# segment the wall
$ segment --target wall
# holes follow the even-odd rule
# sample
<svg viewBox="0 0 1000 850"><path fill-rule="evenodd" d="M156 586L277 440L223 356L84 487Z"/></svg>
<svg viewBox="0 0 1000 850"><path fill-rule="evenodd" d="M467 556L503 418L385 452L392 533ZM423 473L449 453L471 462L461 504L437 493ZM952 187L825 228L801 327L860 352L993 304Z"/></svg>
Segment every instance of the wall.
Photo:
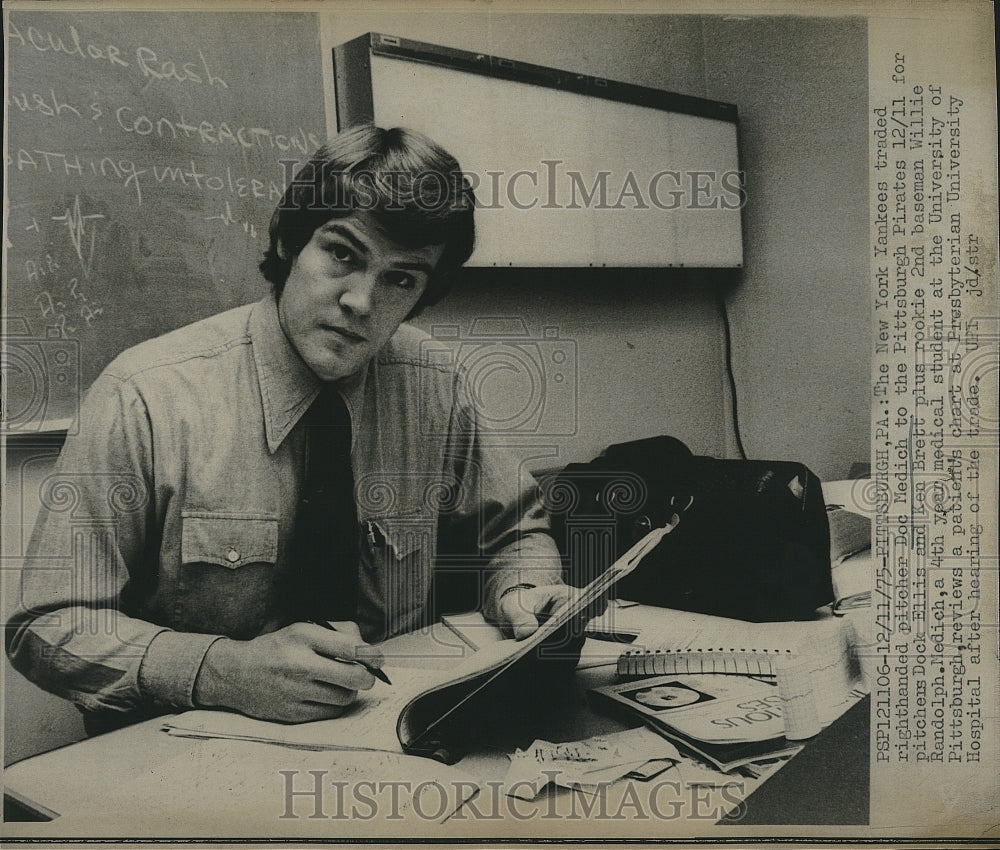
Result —
<svg viewBox="0 0 1000 850"><path fill-rule="evenodd" d="M706 97L738 103L741 115L741 154L749 195L744 220L744 279L729 301L734 340L734 361L745 447L752 457L801 459L823 478L845 477L852 462L869 459L870 289L868 280L867 71L867 28L864 19L783 18L748 20L704 19Z"/></svg>
<svg viewBox="0 0 1000 850"><path fill-rule="evenodd" d="M744 219L745 265L742 281L728 296L742 438L749 457L801 459L824 478L845 477L852 463L868 459L869 308L867 254L867 34L864 20L784 17L533 15L527 27L521 14L335 13L324 18L324 49L372 30L734 103L740 108L741 157L750 196ZM560 280L517 271L509 281L493 276L462 288L417 323L450 322L467 327L479 315L521 315L536 334L542 326L554 326L577 343L581 384L577 434L551 441L561 461L589 459L610 442L661 433L678 435L697 452L735 457L723 349L723 333L712 286L678 285L667 271L641 277L627 275L602 286L570 271Z"/></svg>

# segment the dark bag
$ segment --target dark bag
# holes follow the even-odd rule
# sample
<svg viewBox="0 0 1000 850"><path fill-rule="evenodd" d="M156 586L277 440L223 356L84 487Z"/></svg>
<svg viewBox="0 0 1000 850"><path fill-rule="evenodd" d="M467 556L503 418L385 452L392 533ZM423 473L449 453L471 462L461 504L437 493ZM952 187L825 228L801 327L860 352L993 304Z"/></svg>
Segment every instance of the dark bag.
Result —
<svg viewBox="0 0 1000 850"><path fill-rule="evenodd" d="M803 619L833 600L828 522L819 480L805 465L792 462L723 460L693 455L680 440L664 436L611 446L591 463L573 464L541 481L542 498L552 518L553 534L570 569L569 583L583 587L651 529L663 525L674 512L680 514L680 523L617 587L617 597L654 605L754 621Z"/></svg>

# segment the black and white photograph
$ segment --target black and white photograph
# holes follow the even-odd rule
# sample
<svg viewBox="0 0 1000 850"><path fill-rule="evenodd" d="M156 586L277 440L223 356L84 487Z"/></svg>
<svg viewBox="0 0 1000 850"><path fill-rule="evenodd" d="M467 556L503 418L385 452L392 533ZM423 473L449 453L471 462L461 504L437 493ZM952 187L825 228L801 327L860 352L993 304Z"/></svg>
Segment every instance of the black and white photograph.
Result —
<svg viewBox="0 0 1000 850"><path fill-rule="evenodd" d="M585 842L867 844L990 847L1000 838L1000 631L997 540L999 338L995 9L985 0L813 3L263 2L21 2L6 3L2 405L3 840L11 844L265 842L276 844Z"/></svg>
<svg viewBox="0 0 1000 850"><path fill-rule="evenodd" d="M699 703L714 698L691 688L679 681L671 684L642 687L631 692L625 692L624 695L641 705L654 711L664 711Z"/></svg>

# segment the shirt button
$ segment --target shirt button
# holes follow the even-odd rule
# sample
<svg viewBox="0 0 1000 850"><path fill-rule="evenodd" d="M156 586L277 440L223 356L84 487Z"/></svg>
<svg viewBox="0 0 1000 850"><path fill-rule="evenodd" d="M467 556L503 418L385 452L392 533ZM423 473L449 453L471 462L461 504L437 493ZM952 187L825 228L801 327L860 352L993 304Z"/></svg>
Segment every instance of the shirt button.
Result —
<svg viewBox="0 0 1000 850"><path fill-rule="evenodd" d="M227 559L230 563L234 563L240 559L240 555L238 551L233 548L229 548L227 555Z"/></svg>

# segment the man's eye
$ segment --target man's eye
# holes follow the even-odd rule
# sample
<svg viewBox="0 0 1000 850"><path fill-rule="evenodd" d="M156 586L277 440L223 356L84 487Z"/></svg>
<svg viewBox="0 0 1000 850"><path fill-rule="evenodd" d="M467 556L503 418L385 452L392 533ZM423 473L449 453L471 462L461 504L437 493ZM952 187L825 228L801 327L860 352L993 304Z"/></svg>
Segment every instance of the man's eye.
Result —
<svg viewBox="0 0 1000 850"><path fill-rule="evenodd" d="M329 252L337 261L346 263L353 261L355 255L351 249L343 245L334 243L328 249Z"/></svg>
<svg viewBox="0 0 1000 850"><path fill-rule="evenodd" d="M404 272L398 271L396 272L389 272L386 277L388 283L396 287L407 290L413 289L416 285L416 280L411 274Z"/></svg>

